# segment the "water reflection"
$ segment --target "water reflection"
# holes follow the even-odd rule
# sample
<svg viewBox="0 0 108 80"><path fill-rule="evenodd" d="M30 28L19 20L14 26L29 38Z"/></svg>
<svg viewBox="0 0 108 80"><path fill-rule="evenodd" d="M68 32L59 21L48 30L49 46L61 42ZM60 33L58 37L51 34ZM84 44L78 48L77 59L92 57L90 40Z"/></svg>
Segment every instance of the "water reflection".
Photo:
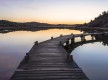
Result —
<svg viewBox="0 0 108 80"><path fill-rule="evenodd" d="M90 80L108 80L108 34L107 36L100 35L96 36L95 35L95 40L91 40L93 39L89 36L85 38L88 39L88 40L84 42L80 42L80 39L75 39L79 41L76 41L77 43L73 45L72 43L70 46L72 48L68 48L68 51L71 52L72 56L73 55L75 61L79 66L79 67L83 69L83 70L86 74Z"/></svg>
<svg viewBox="0 0 108 80"><path fill-rule="evenodd" d="M105 46L101 43L103 42L97 42L93 43L85 44L83 45L78 47L73 51L72 52L73 56L74 54L74 59L80 67L80 68L84 69L83 70L89 78L91 80L108 80L108 46Z"/></svg>
<svg viewBox="0 0 108 80"><path fill-rule="evenodd" d="M52 36L55 37L57 37L61 35L59 34L67 35L72 33L77 34L83 33L77 30L61 29L49 29L47 30L43 30L31 32L32 31L20 31L12 32L5 34L0 34L0 80L8 80L11 76L17 67L18 65L25 55L31 48L36 40L40 42L50 39Z"/></svg>
<svg viewBox="0 0 108 80"><path fill-rule="evenodd" d="M5 34L10 32L23 31L31 31L32 32L45 30L54 29L66 29L75 30L74 26L72 29L72 27L68 28L70 27L62 27L64 26L56 28L52 27L43 27L35 28L31 28L25 29L27 28L23 29L6 29L8 30L4 29L0 29L0 33ZM81 32L83 32L82 29Z"/></svg>

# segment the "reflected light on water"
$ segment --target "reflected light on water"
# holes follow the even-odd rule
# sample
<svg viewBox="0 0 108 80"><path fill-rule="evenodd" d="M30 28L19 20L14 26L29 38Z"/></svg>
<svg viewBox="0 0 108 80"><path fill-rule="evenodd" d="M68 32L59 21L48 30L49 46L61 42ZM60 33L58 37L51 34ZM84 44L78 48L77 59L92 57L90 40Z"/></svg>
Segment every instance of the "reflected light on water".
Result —
<svg viewBox="0 0 108 80"><path fill-rule="evenodd" d="M67 35L72 33L76 34L83 33L81 32L76 30L62 29L49 29L47 30L43 30L31 32L32 31L20 31L12 32L5 34L0 34L0 80L8 80L10 78L17 67L18 65L21 61L25 55L31 48L33 45L35 41L37 41L41 42L49 39L53 36L53 37L57 37L61 35L59 34Z"/></svg>

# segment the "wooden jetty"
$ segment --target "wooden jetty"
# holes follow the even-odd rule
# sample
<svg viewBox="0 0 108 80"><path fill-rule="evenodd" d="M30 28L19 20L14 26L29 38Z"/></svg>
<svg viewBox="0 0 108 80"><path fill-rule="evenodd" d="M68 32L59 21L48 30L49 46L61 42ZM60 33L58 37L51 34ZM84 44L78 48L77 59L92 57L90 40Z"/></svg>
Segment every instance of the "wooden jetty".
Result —
<svg viewBox="0 0 108 80"><path fill-rule="evenodd" d="M39 44L37 40L31 50L27 53L25 57L22 61L13 75L10 80L89 80L82 70L82 69L78 67L78 66L74 61L72 57L72 55L71 55L64 49L62 45L64 44L62 43L67 43L68 46L69 42L69 39L74 40L73 38L75 37L79 37L84 38L83 36L92 35L90 34L79 34L75 35L71 34L71 35L62 36L62 35L59 37L55 38L51 37L51 39L40 43Z"/></svg>

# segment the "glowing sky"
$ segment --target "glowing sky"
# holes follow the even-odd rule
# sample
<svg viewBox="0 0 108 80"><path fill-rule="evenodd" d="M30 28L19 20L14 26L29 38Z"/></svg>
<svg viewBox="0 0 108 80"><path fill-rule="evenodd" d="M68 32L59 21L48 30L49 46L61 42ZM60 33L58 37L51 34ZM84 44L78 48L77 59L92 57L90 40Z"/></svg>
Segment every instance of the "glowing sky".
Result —
<svg viewBox="0 0 108 80"><path fill-rule="evenodd" d="M69 24L84 23L89 21L95 17L97 16L104 11L107 11L108 9L108 0L0 0L0 19L4 19L13 21L22 22L26 22L35 21L40 22L53 23L57 24L60 23Z"/></svg>

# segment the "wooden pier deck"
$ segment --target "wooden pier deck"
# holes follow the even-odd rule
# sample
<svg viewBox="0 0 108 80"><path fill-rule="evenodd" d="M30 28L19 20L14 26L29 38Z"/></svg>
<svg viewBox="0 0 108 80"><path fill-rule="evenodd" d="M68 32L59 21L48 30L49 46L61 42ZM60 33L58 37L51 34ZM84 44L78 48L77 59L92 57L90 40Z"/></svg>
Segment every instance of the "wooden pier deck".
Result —
<svg viewBox="0 0 108 80"><path fill-rule="evenodd" d="M13 75L10 80L89 80L82 70L82 69L78 67L78 66L74 61L74 60L71 62L70 63L67 59L67 54L69 54L63 47L60 43L61 41L65 42L68 38L72 38L74 36L70 35L65 36L59 37L49 40L39 43L35 43L33 47L32 48L29 53L29 58L27 62L24 58ZM81 35L77 35L75 36L79 36Z"/></svg>

